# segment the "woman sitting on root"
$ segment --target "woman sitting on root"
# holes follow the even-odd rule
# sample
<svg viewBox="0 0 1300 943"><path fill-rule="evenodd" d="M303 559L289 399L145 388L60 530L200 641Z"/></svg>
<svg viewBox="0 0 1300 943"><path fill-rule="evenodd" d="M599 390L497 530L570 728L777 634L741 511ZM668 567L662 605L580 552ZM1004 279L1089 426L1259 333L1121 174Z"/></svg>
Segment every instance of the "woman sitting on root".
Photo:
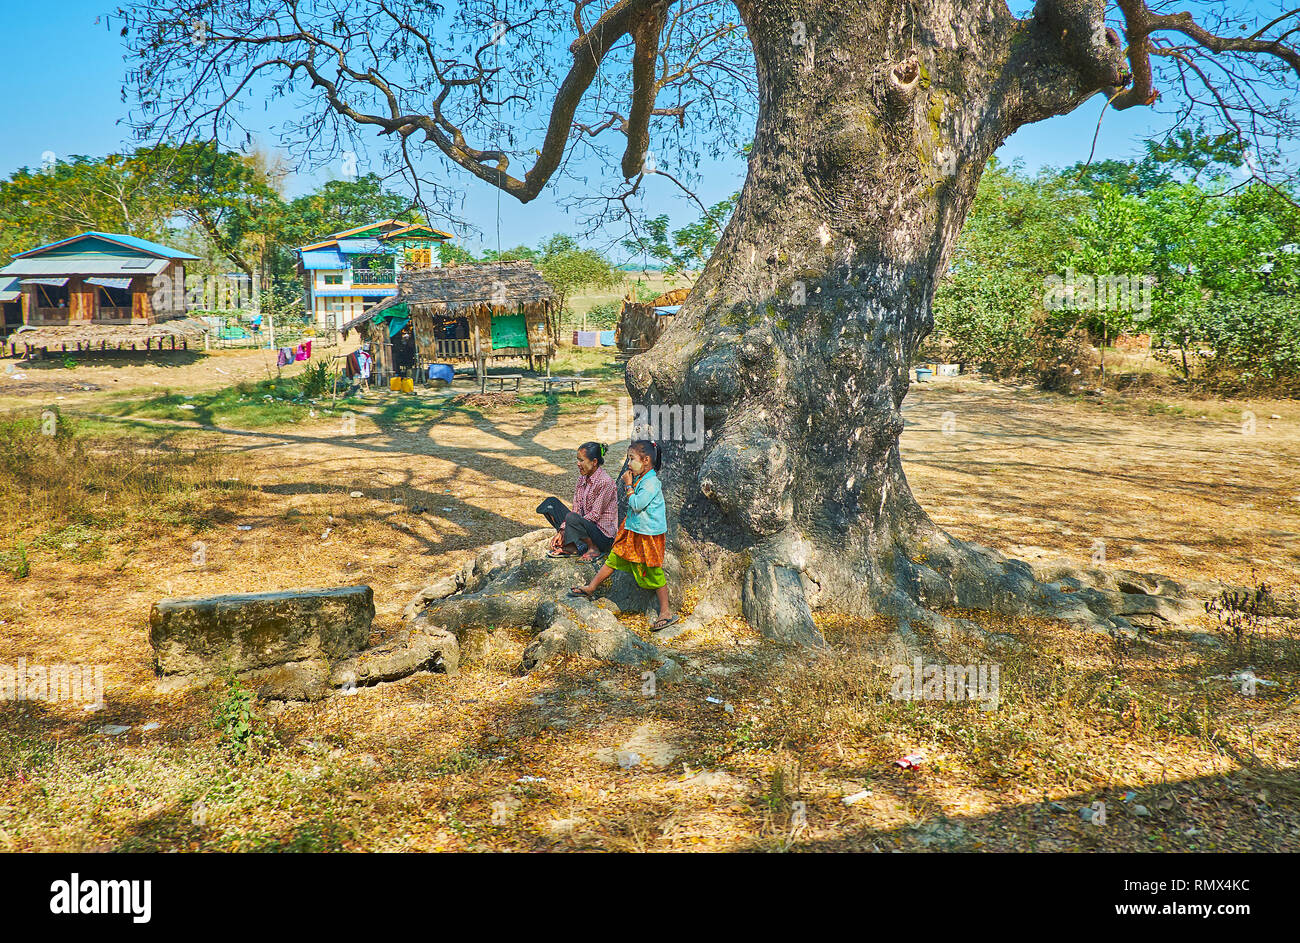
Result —
<svg viewBox="0 0 1300 943"><path fill-rule="evenodd" d="M594 578L584 587L575 587L570 590L569 596L591 598L594 592L616 569L631 573L639 587L656 590L660 617L652 626L652 631L660 631L676 622L677 618L670 610L665 575L662 568L664 559L666 524L666 506L660 481L656 473L661 465L661 452L656 442L649 440L637 440L630 444L627 470L620 479L628 499L628 513L614 540L606 561Z"/></svg>
<svg viewBox="0 0 1300 943"><path fill-rule="evenodd" d="M579 475L573 499L574 508L571 512L557 497L546 498L537 508L557 530L551 539L549 557L560 557L584 554L583 559L592 562L611 549L617 524L617 495L615 483L603 467L606 445L588 441L577 449L577 464Z"/></svg>

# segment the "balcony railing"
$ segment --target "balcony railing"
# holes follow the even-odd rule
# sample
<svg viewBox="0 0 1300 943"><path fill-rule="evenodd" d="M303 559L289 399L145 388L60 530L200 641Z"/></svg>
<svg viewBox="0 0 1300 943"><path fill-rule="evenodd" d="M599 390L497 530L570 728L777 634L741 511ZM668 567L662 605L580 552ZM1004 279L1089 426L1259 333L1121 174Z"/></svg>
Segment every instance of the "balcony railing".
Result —
<svg viewBox="0 0 1300 943"><path fill-rule="evenodd" d="M472 339L435 339L437 357L441 359L472 359L473 354Z"/></svg>
<svg viewBox="0 0 1300 943"><path fill-rule="evenodd" d="M367 268L352 268L352 281L354 285L396 284L396 272L393 268L375 270Z"/></svg>

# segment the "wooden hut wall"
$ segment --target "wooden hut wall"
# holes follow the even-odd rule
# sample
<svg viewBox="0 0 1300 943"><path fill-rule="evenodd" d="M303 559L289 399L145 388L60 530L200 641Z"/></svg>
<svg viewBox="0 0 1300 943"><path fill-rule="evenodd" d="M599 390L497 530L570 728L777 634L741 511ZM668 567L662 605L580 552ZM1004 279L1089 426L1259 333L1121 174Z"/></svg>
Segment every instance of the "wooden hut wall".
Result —
<svg viewBox="0 0 1300 943"><path fill-rule="evenodd" d="M150 278L136 278L133 282L133 317L142 316L151 321L155 319L182 316L186 313L185 269L183 261L172 261L161 275ZM135 301L143 295L142 300Z"/></svg>
<svg viewBox="0 0 1300 943"><path fill-rule="evenodd" d="M550 305L545 303L531 303L522 305L526 329L530 342L528 347L494 348L492 342L492 315L508 315L518 313L521 306L508 304L499 306L483 303L452 306L436 302L432 303L410 303L409 308L418 351L423 360L434 362L447 357L439 353L434 329L436 318L465 318L468 324L471 356L467 358L450 358L479 360L492 357L511 356L527 356L531 353L551 354L547 327L549 323ZM548 338L543 344L534 344L533 339L539 336Z"/></svg>
<svg viewBox="0 0 1300 943"><path fill-rule="evenodd" d="M526 305L525 311L526 328L531 347L539 347L536 338L544 338L542 346L550 347L550 310L548 305Z"/></svg>
<svg viewBox="0 0 1300 943"><path fill-rule="evenodd" d="M69 323L92 320L95 312L94 286L85 282L84 278L73 278L68 282L69 296Z"/></svg>
<svg viewBox="0 0 1300 943"><path fill-rule="evenodd" d="M437 362L445 360L477 360L485 340L490 352L490 309L483 305L449 307L444 303L409 303L410 319L419 357L426 362ZM469 346L469 356L451 356L438 351L435 327L436 321L443 318L463 318L467 321Z"/></svg>
<svg viewBox="0 0 1300 943"><path fill-rule="evenodd" d="M642 303L634 302L625 298L616 327L616 344L621 351L636 352L647 350L654 345L670 323L672 315L656 315L656 307L681 305L692 290L684 286L666 292L650 302Z"/></svg>
<svg viewBox="0 0 1300 943"><path fill-rule="evenodd" d="M132 293L131 319L134 321L153 322L155 315L151 293L146 286L144 289L136 288ZM145 281L145 286L149 285L150 281Z"/></svg>
<svg viewBox="0 0 1300 943"><path fill-rule="evenodd" d="M358 327L358 332L363 341L369 342L373 361L373 371L376 381L382 383L393 375L392 349L386 322L366 322Z"/></svg>

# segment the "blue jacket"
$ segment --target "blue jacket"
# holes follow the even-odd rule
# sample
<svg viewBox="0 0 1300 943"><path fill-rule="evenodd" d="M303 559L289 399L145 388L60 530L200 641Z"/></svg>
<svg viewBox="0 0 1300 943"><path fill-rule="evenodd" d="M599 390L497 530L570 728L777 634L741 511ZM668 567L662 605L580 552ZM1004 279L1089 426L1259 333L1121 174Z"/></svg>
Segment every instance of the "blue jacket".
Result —
<svg viewBox="0 0 1300 943"><path fill-rule="evenodd" d="M660 480L654 471L650 469L638 481L635 489L628 499L628 511L623 525L626 530L646 535L666 534L666 505Z"/></svg>

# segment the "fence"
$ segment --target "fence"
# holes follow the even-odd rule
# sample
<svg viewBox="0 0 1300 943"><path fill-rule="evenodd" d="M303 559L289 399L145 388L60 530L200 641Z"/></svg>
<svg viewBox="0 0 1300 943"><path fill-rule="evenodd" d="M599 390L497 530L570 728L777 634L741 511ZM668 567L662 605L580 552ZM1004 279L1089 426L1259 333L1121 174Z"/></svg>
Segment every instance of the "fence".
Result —
<svg viewBox="0 0 1300 943"><path fill-rule="evenodd" d="M319 326L304 321L301 316L288 318L281 322L263 318L260 331L254 330L251 315L241 315L222 312L192 312L191 316L209 324L208 347L216 349L277 347L294 346L308 340L323 347L334 347L341 340L337 328Z"/></svg>

